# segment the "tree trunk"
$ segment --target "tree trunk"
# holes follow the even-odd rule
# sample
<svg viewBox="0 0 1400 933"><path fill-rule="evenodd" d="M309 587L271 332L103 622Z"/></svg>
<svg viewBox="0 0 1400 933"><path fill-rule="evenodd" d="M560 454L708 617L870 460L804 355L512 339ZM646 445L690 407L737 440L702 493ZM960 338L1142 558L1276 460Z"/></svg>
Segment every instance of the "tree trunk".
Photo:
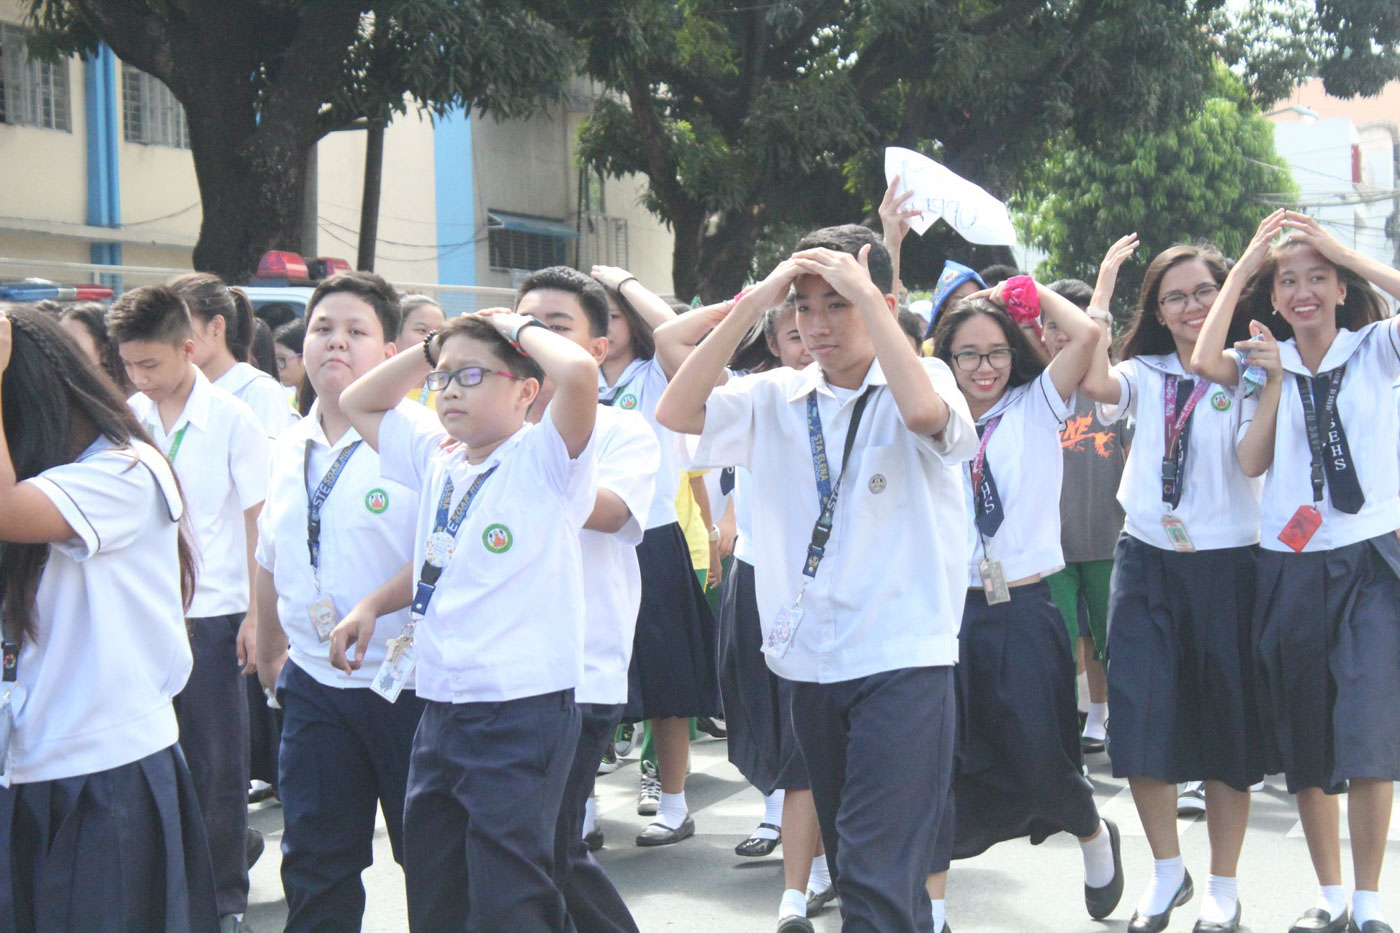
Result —
<svg viewBox="0 0 1400 933"><path fill-rule="evenodd" d="M748 281L761 225L760 208L752 207L747 209L725 212L720 218L713 232L703 236L698 263L697 292L706 303L714 303L735 295Z"/></svg>
<svg viewBox="0 0 1400 933"><path fill-rule="evenodd" d="M698 203L690 202L682 205L666 204L666 216L670 219L673 235L672 276L673 294L678 301L687 302L700 293L700 268L703 245L703 233L705 222L705 212Z"/></svg>
<svg viewBox="0 0 1400 933"><path fill-rule="evenodd" d="M374 266L380 205L385 131L385 120L372 118L367 125L366 147L357 264L357 270L373 272Z"/></svg>

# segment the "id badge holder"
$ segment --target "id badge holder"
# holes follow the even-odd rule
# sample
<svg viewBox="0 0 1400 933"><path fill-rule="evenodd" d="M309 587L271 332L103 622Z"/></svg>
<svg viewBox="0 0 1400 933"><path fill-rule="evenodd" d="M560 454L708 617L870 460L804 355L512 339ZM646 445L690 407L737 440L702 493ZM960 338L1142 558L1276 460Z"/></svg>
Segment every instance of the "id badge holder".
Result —
<svg viewBox="0 0 1400 933"><path fill-rule="evenodd" d="M979 565L979 571L982 581L987 603L992 606L1009 602L1011 598L1002 562L992 558L984 558Z"/></svg>
<svg viewBox="0 0 1400 933"><path fill-rule="evenodd" d="M308 614L312 625L321 643L327 643L339 620L330 595L323 595L308 606Z"/></svg>
<svg viewBox="0 0 1400 933"><path fill-rule="evenodd" d="M388 652L371 684L371 690L392 704L396 701L411 674L416 663L416 648L411 637L402 635L396 638L388 640Z"/></svg>
<svg viewBox="0 0 1400 933"><path fill-rule="evenodd" d="M801 594L793 604L782 607L774 620L773 625L761 648L764 654L779 659L783 658L790 649L803 616L801 604Z"/></svg>
<svg viewBox="0 0 1400 933"><path fill-rule="evenodd" d="M1278 535L1278 540L1300 554L1320 527L1323 521L1320 511L1313 505L1300 506Z"/></svg>
<svg viewBox="0 0 1400 933"><path fill-rule="evenodd" d="M1174 551L1182 553L1192 553L1196 550L1183 521L1177 516L1171 513L1167 513L1162 516L1161 522L1165 533Z"/></svg>
<svg viewBox="0 0 1400 933"><path fill-rule="evenodd" d="M27 698L27 689L23 684L16 682L5 682L0 687L0 777L8 776L9 752L15 725L15 721Z"/></svg>

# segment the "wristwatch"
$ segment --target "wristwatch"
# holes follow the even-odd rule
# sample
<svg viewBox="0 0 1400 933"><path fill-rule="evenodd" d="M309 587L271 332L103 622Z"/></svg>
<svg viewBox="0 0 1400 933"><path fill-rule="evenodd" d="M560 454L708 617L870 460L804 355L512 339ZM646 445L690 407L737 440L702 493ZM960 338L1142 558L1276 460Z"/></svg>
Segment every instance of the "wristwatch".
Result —
<svg viewBox="0 0 1400 933"><path fill-rule="evenodd" d="M533 317L527 317L513 329L508 338L509 342L521 353L527 355L519 343L519 337L522 331L530 326L547 327L544 323L537 318Z"/></svg>
<svg viewBox="0 0 1400 933"><path fill-rule="evenodd" d="M719 542L721 535L720 531L717 526L713 525L712 526L709 533L709 539L710 543L715 543Z"/></svg>

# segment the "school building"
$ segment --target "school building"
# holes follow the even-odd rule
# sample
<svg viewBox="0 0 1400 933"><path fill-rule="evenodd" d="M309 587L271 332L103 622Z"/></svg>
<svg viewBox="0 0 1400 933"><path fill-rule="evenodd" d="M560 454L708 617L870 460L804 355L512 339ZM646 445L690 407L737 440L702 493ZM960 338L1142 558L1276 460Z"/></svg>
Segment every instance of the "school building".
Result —
<svg viewBox="0 0 1400 933"><path fill-rule="evenodd" d="M580 171L574 160L576 131L600 91L582 78L570 87L566 102L530 120L501 121L460 110L436 122L412 108L386 128L375 270L396 283L430 283L511 288L531 269L562 263L585 269L595 263L624 266L655 291L670 293L672 236L662 223L641 206L644 178L606 179ZM91 59L72 58L55 65L31 59L26 52L22 5L16 0L0 0L0 184L0 279L36 276L71 282L91 280L91 275L55 263L91 263L187 270L202 219L183 108L160 81L118 60L105 46ZM356 260L366 133L346 130L321 139L314 158L315 243L303 243L302 253Z"/></svg>

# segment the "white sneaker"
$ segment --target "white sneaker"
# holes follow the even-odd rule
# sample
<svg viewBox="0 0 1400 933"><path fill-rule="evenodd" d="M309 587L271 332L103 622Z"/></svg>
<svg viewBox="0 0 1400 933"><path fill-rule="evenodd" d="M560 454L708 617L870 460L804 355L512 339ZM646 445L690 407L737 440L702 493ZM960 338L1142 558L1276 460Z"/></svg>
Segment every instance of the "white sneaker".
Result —
<svg viewBox="0 0 1400 933"><path fill-rule="evenodd" d="M1177 810L1179 817L1192 817L1206 813L1206 801L1202 781L1192 781L1183 785L1178 794Z"/></svg>
<svg viewBox="0 0 1400 933"><path fill-rule="evenodd" d="M637 811L638 815L655 816L659 806L659 797L661 789L658 772L655 764L649 761L642 761L641 768L640 787L638 799Z"/></svg>

